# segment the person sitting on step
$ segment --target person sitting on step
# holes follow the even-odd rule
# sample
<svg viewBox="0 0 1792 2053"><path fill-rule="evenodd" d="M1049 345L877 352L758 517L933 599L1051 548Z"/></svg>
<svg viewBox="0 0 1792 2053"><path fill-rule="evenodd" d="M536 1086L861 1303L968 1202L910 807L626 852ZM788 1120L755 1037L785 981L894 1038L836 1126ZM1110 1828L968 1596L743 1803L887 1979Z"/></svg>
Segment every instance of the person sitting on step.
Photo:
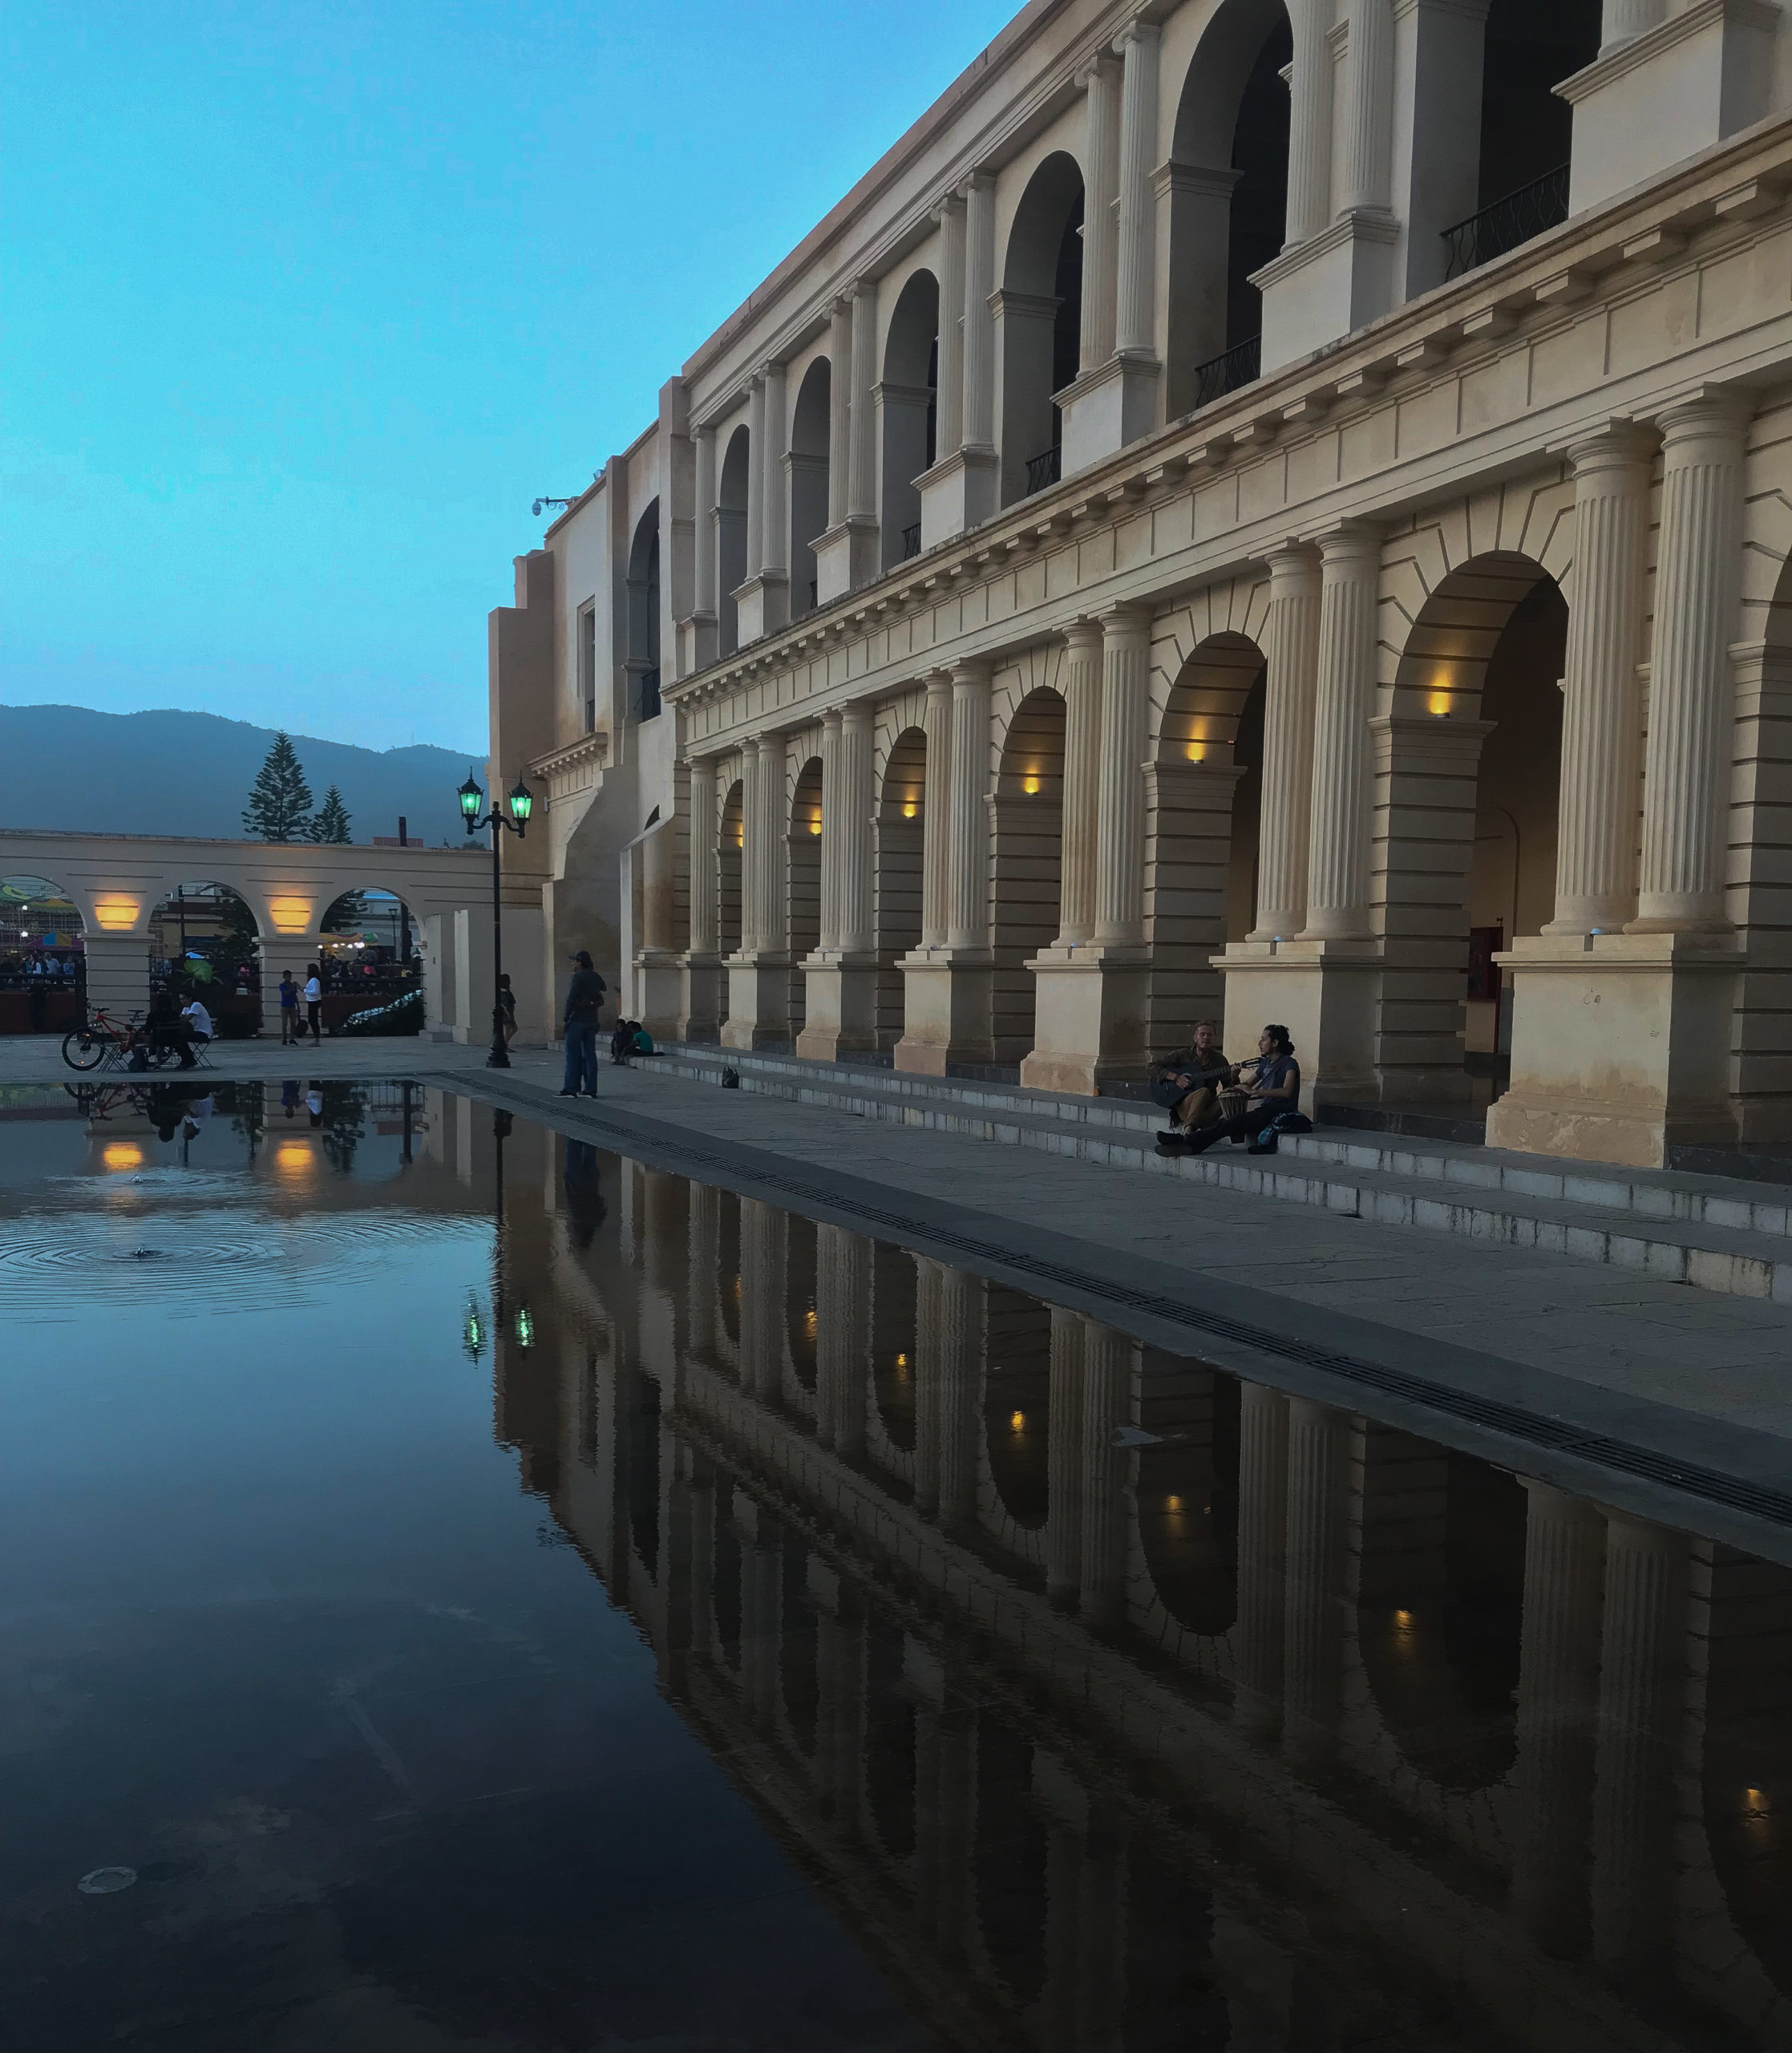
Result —
<svg viewBox="0 0 1792 2053"><path fill-rule="evenodd" d="M1273 1152L1275 1137L1264 1132L1274 1121L1297 1110L1301 1085L1299 1066L1294 1057L1294 1046L1285 1025L1267 1024L1259 1039L1259 1055L1255 1062L1240 1065L1239 1075L1251 1071L1248 1085L1248 1104L1244 1112L1204 1125L1182 1144L1184 1151L1199 1154L1222 1137L1234 1140L1249 1138L1252 1153Z"/></svg>
<svg viewBox="0 0 1792 2053"><path fill-rule="evenodd" d="M1226 1060L1216 1022L1204 1019L1196 1022L1191 1045L1167 1057L1154 1067L1151 1084L1152 1099L1169 1110L1171 1124L1158 1136L1159 1144L1180 1143L1194 1129L1245 1108L1246 1094L1235 1088L1237 1072Z"/></svg>

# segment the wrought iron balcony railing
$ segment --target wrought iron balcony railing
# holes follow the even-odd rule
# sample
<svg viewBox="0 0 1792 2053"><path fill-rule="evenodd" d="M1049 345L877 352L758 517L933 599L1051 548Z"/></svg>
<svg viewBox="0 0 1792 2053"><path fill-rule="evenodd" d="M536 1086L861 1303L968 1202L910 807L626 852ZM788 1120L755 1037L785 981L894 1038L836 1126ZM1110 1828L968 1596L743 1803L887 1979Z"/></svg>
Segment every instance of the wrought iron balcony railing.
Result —
<svg viewBox="0 0 1792 2053"><path fill-rule="evenodd" d="M1195 411L1258 379L1260 371L1260 335L1244 341L1195 367Z"/></svg>
<svg viewBox="0 0 1792 2053"><path fill-rule="evenodd" d="M1059 443L1027 460L1025 479L1025 496L1029 496L1059 481L1062 476L1062 446Z"/></svg>
<svg viewBox="0 0 1792 2053"><path fill-rule="evenodd" d="M1442 232L1447 251L1446 279L1457 277L1519 246L1567 219L1570 167L1565 163L1529 184L1500 197L1474 215Z"/></svg>
<svg viewBox="0 0 1792 2053"><path fill-rule="evenodd" d="M661 670L657 666L639 673L637 719L645 721L657 716L661 711Z"/></svg>

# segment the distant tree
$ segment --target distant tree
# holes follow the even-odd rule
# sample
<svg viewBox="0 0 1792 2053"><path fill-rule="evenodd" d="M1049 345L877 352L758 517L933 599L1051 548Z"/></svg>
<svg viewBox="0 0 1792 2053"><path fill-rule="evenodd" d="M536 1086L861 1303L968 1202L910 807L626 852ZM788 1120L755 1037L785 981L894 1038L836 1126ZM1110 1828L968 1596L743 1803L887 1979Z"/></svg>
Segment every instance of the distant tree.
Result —
<svg viewBox="0 0 1792 2053"><path fill-rule="evenodd" d="M338 788L333 784L328 789L322 806L309 824L309 839L318 844L348 844L350 840L350 820Z"/></svg>
<svg viewBox="0 0 1792 2053"><path fill-rule="evenodd" d="M312 795L289 736L282 731L277 735L252 788L249 805L242 815L244 832L250 838L281 844L314 838L310 813Z"/></svg>

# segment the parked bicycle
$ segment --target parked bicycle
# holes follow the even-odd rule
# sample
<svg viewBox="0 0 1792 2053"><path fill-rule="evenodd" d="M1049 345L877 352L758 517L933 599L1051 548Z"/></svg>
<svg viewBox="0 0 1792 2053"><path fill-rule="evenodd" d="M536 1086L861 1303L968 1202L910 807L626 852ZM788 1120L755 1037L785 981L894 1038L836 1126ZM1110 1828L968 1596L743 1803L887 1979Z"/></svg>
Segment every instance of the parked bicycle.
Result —
<svg viewBox="0 0 1792 2053"><path fill-rule="evenodd" d="M63 1059L72 1069L82 1072L123 1065L136 1047L143 1047L148 1064L158 1067L179 1059L179 1049L154 1042L144 1033L145 1015L139 1010L122 1022L102 1007L95 1009L83 1024L65 1035L62 1045Z"/></svg>

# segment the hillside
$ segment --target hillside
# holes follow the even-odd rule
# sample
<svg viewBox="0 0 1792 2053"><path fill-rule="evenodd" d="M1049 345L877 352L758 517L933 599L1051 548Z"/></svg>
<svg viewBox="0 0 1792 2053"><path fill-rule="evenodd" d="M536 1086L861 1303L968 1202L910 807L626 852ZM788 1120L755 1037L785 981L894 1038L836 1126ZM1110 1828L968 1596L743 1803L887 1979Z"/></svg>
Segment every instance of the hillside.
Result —
<svg viewBox="0 0 1792 2053"><path fill-rule="evenodd" d="M0 707L0 827L241 838L241 815L253 779L273 738L270 730L206 713L164 711L117 715L65 706ZM433 844L463 840L455 793L472 762L483 780L483 745L478 755L421 744L380 751L294 735L291 736L316 803L333 782L341 789L356 842L397 834L399 815L407 816L408 835Z"/></svg>

